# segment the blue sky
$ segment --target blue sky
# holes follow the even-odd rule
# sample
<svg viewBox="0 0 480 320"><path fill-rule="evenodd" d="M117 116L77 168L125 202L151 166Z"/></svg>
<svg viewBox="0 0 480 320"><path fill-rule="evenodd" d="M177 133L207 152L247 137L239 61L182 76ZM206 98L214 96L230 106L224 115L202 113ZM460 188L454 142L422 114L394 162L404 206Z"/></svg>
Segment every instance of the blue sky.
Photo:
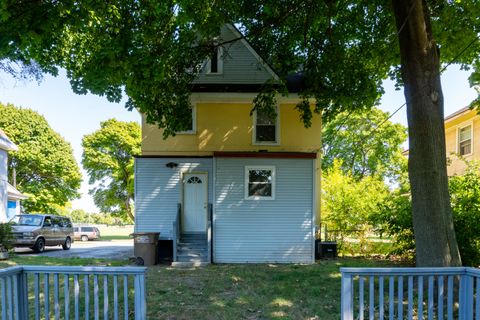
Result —
<svg viewBox="0 0 480 320"><path fill-rule="evenodd" d="M0 102L4 104L11 103L19 107L30 108L45 116L51 127L65 138L73 146L75 158L80 165L82 151L81 142L83 136L99 129L100 122L111 118L115 118L124 121L135 121L140 122L140 116L136 111L130 112L125 109L123 103L116 104L108 102L106 98L92 95L77 95L72 92L68 81L63 72L57 77L46 76L40 84L34 81L16 81L6 74L0 73ZM469 104L476 96L476 91L470 88L468 82L468 72L460 71L457 66L450 66L442 76L442 83L445 102L445 115L448 115ZM392 82L386 80L385 87L386 92L381 101L381 110L392 112L406 102L402 91L395 91ZM92 212L99 212L88 193L88 177L83 170L83 181L81 189L82 198L72 202L73 208L80 208ZM393 117L392 121L401 123L406 126L406 106Z"/></svg>

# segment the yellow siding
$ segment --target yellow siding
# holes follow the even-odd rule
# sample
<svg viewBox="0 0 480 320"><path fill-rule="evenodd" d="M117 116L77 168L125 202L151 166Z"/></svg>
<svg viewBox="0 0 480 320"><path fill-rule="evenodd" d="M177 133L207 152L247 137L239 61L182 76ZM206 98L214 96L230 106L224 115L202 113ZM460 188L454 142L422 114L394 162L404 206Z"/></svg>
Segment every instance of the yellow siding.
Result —
<svg viewBox="0 0 480 320"><path fill-rule="evenodd" d="M293 152L318 152L321 147L321 120L319 115L314 116L311 128L305 128L300 121L298 112L294 108L294 104L284 104L280 105L279 117L280 121L280 140L278 145L255 145L252 138L253 122L250 112L252 105L247 103L198 103L196 107L196 134L178 134L163 141L162 130L153 125L145 124L143 116L142 133L143 137L142 150L142 155L188 155L193 156L212 155L214 151L257 151L261 150Z"/></svg>
<svg viewBox="0 0 480 320"><path fill-rule="evenodd" d="M449 176L461 174L465 171L466 165L464 161L457 156L458 152L458 129L467 125L472 124L473 133L472 136L472 154L464 156L463 158L468 161L476 160L480 160L480 117L475 110L469 110L457 116L447 120L445 124L446 144L447 157L450 159L450 163L447 169Z"/></svg>

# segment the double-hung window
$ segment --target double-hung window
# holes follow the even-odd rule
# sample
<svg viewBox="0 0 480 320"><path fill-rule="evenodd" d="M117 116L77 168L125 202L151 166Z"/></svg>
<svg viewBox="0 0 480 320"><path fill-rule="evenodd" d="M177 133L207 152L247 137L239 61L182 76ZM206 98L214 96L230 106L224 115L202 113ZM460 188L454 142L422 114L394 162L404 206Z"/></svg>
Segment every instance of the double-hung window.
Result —
<svg viewBox="0 0 480 320"><path fill-rule="evenodd" d="M186 128L184 130L176 132L178 134L195 134L196 132L196 106L192 106L191 113L191 118L190 118Z"/></svg>
<svg viewBox="0 0 480 320"><path fill-rule="evenodd" d="M458 133L458 152L461 156L466 155L468 155L472 153L472 125L468 125L463 127L459 128Z"/></svg>
<svg viewBox="0 0 480 320"><path fill-rule="evenodd" d="M207 75L215 75L222 74L223 72L223 50L221 46L216 46L213 48L207 63Z"/></svg>
<svg viewBox="0 0 480 320"><path fill-rule="evenodd" d="M245 199L250 200L275 200L275 166L245 166Z"/></svg>
<svg viewBox="0 0 480 320"><path fill-rule="evenodd" d="M255 110L254 121L254 144L278 144L279 142L278 131L279 133L279 119L278 108L276 108L274 115L260 110Z"/></svg>

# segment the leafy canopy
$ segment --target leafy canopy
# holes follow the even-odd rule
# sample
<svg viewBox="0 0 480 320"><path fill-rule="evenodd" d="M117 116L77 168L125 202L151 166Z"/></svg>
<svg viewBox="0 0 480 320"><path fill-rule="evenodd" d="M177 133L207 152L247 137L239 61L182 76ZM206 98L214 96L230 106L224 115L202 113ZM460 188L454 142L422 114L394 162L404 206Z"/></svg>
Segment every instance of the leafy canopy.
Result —
<svg viewBox="0 0 480 320"><path fill-rule="evenodd" d="M92 186L89 193L93 195L94 203L100 208L102 212L109 213L127 220L133 221L134 215L133 200L134 202L134 156L140 154L141 142L141 131L139 125L135 122L124 122L112 119L100 123L101 128L89 135L85 135L82 141L83 150L82 160L82 164L89 176L89 182Z"/></svg>
<svg viewBox="0 0 480 320"><path fill-rule="evenodd" d="M89 92L105 96L112 101L120 101L123 92L128 96L126 108L136 108L147 116L147 121L157 123L169 135L181 130L188 124L190 84L200 70L201 63L209 56L214 45L223 45L215 40L223 23L233 23L240 29L263 57L276 69L283 79L291 72L302 72L305 78L302 96L305 100L297 106L303 121L308 126L313 115L306 98L316 98L316 111L322 110L325 119L332 119L336 114L349 110L364 110L373 106L383 92L382 81L388 76L397 78L399 74L398 40L390 3L378 0L342 1L317 1L291 0L280 3L276 0L222 1L209 2L198 0L157 1L117 0L113 1L23 1L5 0L0 8L0 66L15 73L14 64L21 63L33 74L34 70L56 74L59 67L66 69L74 92L82 94ZM429 4L432 17L434 37L441 46L441 59L448 62L477 35L480 29L480 3L476 1L436 1ZM455 62L480 67L480 45L476 43ZM479 77L472 76L472 83Z"/></svg>
<svg viewBox="0 0 480 320"><path fill-rule="evenodd" d="M374 176L396 180L406 169L406 159L402 152L402 145L407 137L406 128L399 124L395 124L387 120L389 114L374 107L368 111L353 113L341 113L332 120L324 125L322 135L322 170L327 170L333 166L336 159L341 159L341 169L345 172L350 172L357 179L367 176Z"/></svg>
<svg viewBox="0 0 480 320"><path fill-rule="evenodd" d="M10 176L9 180L13 181L13 174L15 169L17 186L20 191L29 195L28 199L22 201L23 206L27 212L54 212L57 205L63 205L79 196L78 191L81 181L81 174L75 159L70 144L51 128L43 116L29 109L18 108L10 104L4 105L0 104L0 126L14 143L19 147L18 151L9 153L8 167Z"/></svg>

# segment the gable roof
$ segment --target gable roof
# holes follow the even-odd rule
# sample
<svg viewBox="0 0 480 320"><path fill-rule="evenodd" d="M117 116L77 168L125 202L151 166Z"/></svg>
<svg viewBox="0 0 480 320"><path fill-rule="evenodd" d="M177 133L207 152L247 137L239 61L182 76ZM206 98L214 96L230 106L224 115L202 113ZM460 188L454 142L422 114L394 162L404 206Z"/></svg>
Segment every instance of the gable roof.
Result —
<svg viewBox="0 0 480 320"><path fill-rule="evenodd" d="M8 151L17 151L18 149L18 147L10 140L2 129L0 129L0 149L2 149Z"/></svg>
<svg viewBox="0 0 480 320"><path fill-rule="evenodd" d="M23 200L28 198L28 196L22 193L17 189L9 183L7 183L7 194L9 199L16 200Z"/></svg>
<svg viewBox="0 0 480 320"><path fill-rule="evenodd" d="M280 77L266 61L256 52L252 46L236 27L231 24L227 24L222 27L218 42L223 43L222 47L221 57L223 65L223 71L219 73L209 73L207 69L208 65L206 60L198 77L193 83L192 92L259 92L264 84L269 81L280 83ZM301 75L287 76L287 88L289 92L299 92L301 88Z"/></svg>
<svg viewBox="0 0 480 320"><path fill-rule="evenodd" d="M469 106L465 107L464 107L445 117L444 121L447 122L458 116L459 116L471 110Z"/></svg>

